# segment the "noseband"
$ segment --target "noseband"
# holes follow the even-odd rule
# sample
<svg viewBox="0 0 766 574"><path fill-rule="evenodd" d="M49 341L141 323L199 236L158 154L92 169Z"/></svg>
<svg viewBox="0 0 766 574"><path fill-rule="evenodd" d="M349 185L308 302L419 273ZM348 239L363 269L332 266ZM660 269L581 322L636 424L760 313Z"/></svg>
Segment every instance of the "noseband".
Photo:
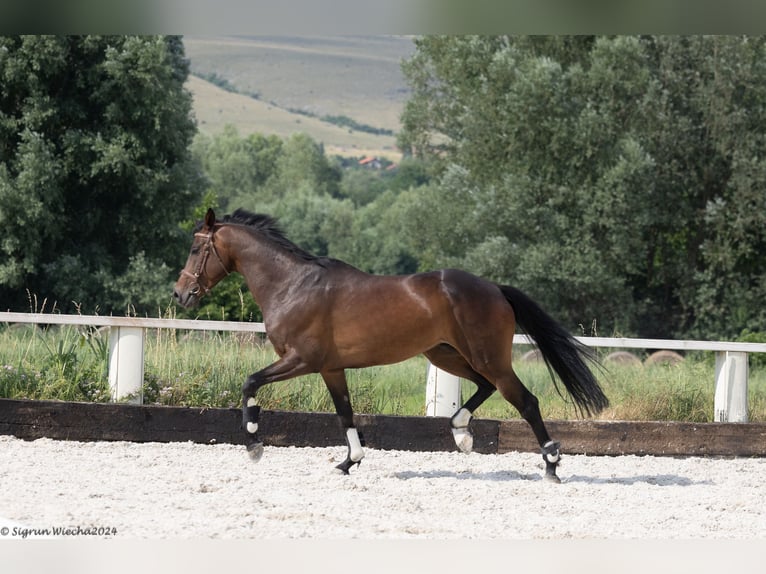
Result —
<svg viewBox="0 0 766 574"><path fill-rule="evenodd" d="M205 242L202 247L202 255L193 274L185 269L181 270L181 276L186 275L194 280L191 291L195 296L200 294L205 295L210 291L210 287L207 287L200 284L199 279L205 269L208 258L211 252L212 252L227 275L231 274L230 273L223 262L215 247L213 240L214 230L210 229L209 233L195 233L195 237L201 237L205 238ZM207 284L211 283L208 279Z"/></svg>

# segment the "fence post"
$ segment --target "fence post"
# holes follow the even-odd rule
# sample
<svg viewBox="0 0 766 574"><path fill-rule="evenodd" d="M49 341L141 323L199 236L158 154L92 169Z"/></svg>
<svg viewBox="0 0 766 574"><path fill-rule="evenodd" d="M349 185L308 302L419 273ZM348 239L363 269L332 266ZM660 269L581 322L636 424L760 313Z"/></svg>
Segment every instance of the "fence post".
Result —
<svg viewBox="0 0 766 574"><path fill-rule="evenodd" d="M142 404L142 394L144 371L144 329L137 327L111 327L110 334L109 365L109 383L113 400L120 400L129 397L129 403Z"/></svg>
<svg viewBox="0 0 766 574"><path fill-rule="evenodd" d="M455 414L461 405L461 397L460 378L444 371L436 367L428 361L427 372L426 399L426 416L443 416L450 417Z"/></svg>
<svg viewBox="0 0 766 574"><path fill-rule="evenodd" d="M748 382L748 357L746 352L720 351L716 353L715 380L714 417L715 422L748 422L747 402Z"/></svg>

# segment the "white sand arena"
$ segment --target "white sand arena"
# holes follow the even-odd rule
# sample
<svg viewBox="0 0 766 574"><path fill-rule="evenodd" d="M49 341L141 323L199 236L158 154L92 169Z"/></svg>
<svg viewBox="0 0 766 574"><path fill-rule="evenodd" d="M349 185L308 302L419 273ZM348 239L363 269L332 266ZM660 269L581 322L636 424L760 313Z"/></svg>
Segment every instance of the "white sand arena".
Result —
<svg viewBox="0 0 766 574"><path fill-rule="evenodd" d="M403 452L368 449L360 467L353 467L350 476L335 475L332 467L345 457L345 447L319 448L266 448L261 463L252 463L241 446L181 443L73 442L44 439L27 441L0 435L0 529L6 537L56 536L55 528L92 529L113 538L390 539L573 539L596 538L623 539L766 539L766 505L762 504L766 459L564 456L559 472L561 486L542 481L543 465L540 455L519 453L496 455Z"/></svg>

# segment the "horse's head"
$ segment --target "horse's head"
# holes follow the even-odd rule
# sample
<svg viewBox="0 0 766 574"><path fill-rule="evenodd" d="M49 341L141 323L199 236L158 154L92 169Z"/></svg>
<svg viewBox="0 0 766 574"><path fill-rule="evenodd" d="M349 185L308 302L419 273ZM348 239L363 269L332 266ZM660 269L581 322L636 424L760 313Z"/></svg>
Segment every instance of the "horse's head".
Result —
<svg viewBox="0 0 766 574"><path fill-rule="evenodd" d="M195 232L193 241L187 261L174 288L173 296L178 303L184 307L188 308L197 304L201 298L211 290L222 278L230 273L228 268L229 262L226 253L222 258L223 249L217 249L215 243L216 221L215 214L212 209L208 209L202 226Z"/></svg>

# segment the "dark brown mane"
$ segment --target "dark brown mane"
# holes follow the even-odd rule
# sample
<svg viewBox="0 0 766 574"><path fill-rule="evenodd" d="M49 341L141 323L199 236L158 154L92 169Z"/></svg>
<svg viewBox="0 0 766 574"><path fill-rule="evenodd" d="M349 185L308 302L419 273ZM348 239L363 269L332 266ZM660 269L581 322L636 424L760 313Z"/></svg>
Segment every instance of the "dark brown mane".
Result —
<svg viewBox="0 0 766 574"><path fill-rule="evenodd" d="M273 243L304 260L309 261L318 261L320 258L304 250L295 244L286 237L283 231L279 226L277 220L269 215L252 213L243 209L236 209L232 214L224 216L220 223L227 224L242 225L257 233L263 238Z"/></svg>

